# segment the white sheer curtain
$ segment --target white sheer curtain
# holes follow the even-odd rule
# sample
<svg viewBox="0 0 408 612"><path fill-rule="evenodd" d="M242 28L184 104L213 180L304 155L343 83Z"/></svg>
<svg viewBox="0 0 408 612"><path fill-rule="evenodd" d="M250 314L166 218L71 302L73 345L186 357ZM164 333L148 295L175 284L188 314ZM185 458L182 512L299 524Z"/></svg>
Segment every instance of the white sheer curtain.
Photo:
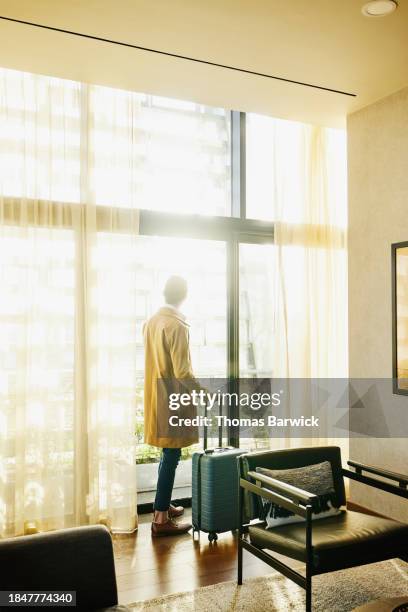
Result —
<svg viewBox="0 0 408 612"><path fill-rule="evenodd" d="M273 330L272 334L273 376L277 378L346 378L348 374L347 285L347 255L346 140L344 131L324 128L249 114L247 138L250 159L255 160L255 150L260 166L248 165L248 188L249 210L274 222L275 234L272 265L273 273ZM281 440L282 446L331 442L327 439ZM346 439L337 441L347 455L348 443ZM313 398L311 394L309 410L313 412Z"/></svg>
<svg viewBox="0 0 408 612"><path fill-rule="evenodd" d="M347 377L347 289L345 169L345 155L341 155L345 135L337 131L294 123L276 122L273 142L276 147L272 172L275 185L274 211L277 275L276 300L275 311L277 319L277 344L275 354L275 371L278 375L301 378Z"/></svg>
<svg viewBox="0 0 408 612"><path fill-rule="evenodd" d="M83 85L79 83L1 69L0 74L1 125L0 164L0 534L6 535L102 521L118 532L136 529L135 413L136 345L132 340L136 329L136 286L133 247L138 231L138 215L133 187L135 180L134 137L140 110L140 97L131 93ZM97 195L107 192L111 206L99 206Z"/></svg>
<svg viewBox="0 0 408 612"><path fill-rule="evenodd" d="M135 435L143 420L142 378L143 370L142 323L151 312L152 296L158 281L155 262L145 261L156 242L138 236L138 208L215 215L229 215L230 195L230 117L227 111L174 100L8 70L0 68L0 459L0 534L11 534L92 522L104 522L119 532L136 529Z"/></svg>

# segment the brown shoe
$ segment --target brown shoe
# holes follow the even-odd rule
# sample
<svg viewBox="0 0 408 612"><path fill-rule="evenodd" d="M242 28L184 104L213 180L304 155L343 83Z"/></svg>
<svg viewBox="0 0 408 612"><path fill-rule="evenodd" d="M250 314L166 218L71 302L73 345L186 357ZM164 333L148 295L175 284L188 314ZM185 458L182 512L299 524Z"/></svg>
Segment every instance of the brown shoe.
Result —
<svg viewBox="0 0 408 612"><path fill-rule="evenodd" d="M191 529L192 525L188 523L182 523L178 524L170 518L165 524L158 523L152 522L151 528L152 536L155 537L159 537L176 535L180 535L186 533Z"/></svg>
<svg viewBox="0 0 408 612"><path fill-rule="evenodd" d="M171 518L176 518L182 516L184 512L184 507L182 506L176 506L170 505L168 512L168 516Z"/></svg>

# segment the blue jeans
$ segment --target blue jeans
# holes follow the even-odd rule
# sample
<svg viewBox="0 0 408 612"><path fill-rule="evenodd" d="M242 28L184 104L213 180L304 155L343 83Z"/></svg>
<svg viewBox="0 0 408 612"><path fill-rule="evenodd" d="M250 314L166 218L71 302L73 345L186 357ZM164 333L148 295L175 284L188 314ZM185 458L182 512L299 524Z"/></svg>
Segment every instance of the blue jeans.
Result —
<svg viewBox="0 0 408 612"><path fill-rule="evenodd" d="M181 456L181 448L163 448L158 470L158 478L157 487L154 505L154 510L159 511L166 511L169 509L170 505L176 470L178 464Z"/></svg>

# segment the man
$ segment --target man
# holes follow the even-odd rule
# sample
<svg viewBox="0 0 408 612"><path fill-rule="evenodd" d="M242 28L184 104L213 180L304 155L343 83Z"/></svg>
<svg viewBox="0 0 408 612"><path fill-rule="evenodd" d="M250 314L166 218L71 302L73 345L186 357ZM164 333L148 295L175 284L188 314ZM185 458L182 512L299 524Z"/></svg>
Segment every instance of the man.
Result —
<svg viewBox="0 0 408 612"><path fill-rule="evenodd" d="M181 448L194 443L198 440L191 438L159 437L157 429L157 380L162 379L194 379L190 357L188 324L179 309L187 296L187 283L182 277L172 276L167 280L164 290L165 304L144 326L145 357L144 419L144 438L146 443L161 448L162 452L159 466L157 488L154 506L154 515L152 525L152 535L156 537L186 533L192 526L188 523L176 523L173 519L182 515L184 511L183 507L170 505L176 469L181 455Z"/></svg>

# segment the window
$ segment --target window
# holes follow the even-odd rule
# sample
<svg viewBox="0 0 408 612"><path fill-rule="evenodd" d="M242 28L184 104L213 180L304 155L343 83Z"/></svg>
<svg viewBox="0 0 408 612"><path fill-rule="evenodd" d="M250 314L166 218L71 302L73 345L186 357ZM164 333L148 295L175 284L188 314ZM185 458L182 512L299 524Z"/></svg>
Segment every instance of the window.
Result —
<svg viewBox="0 0 408 612"><path fill-rule="evenodd" d="M76 82L2 69L1 73L7 88L1 132L4 148L2 159L2 196L20 196L65 202L91 201L101 205L194 214L228 216L230 212L231 159L231 114L226 110L177 100L97 86L87 86ZM82 159L86 147L88 160ZM88 188L80 190L85 181ZM21 177L27 177L22 184Z"/></svg>
<svg viewBox="0 0 408 612"><path fill-rule="evenodd" d="M240 244L240 277L240 293L239 298L240 326L239 330L240 348L240 377L273 378L273 361L274 307L274 268L273 264L274 252L274 245L254 244Z"/></svg>
<svg viewBox="0 0 408 612"><path fill-rule="evenodd" d="M48 406L57 406L52 422L70 432L53 456L61 469L66 506L72 511L76 426L82 416L75 413L78 402L88 402L97 423L88 420L93 445L94 477L90 479L89 505L99 495L101 500L95 520L112 504L121 510L126 478L109 485L111 473L126 473L130 446L136 444L140 492L148 493L141 501L151 501L157 474L158 450L143 443L143 322L161 305L164 280L171 274L182 274L190 285L185 311L191 323L191 354L197 377L273 377L275 373L274 347L276 286L275 205L279 200L277 172L286 180L284 222L302 224L301 209L304 185L299 178L303 160L303 128L300 124L164 98L1 69L2 109L0 164L0 218L6 220L0 231L2 298L0 302L0 391L7 400L7 415L12 415L13 389L18 376L19 344L32 347L33 370L44 383ZM343 156L334 133L329 137L328 160L332 177L328 184L335 216L315 222L345 228ZM30 381L25 413L34 425L43 416L37 398L42 386ZM294 278L306 261L299 255L299 245L287 245L293 254L281 263L285 274ZM176 483L187 496L191 482L189 459L194 449L186 449ZM36 341L38 331L57 336L64 350L42 353ZM83 214L91 204L96 208L92 238L89 242ZM140 232L130 231L126 220L135 209L140 212ZM131 444L124 441L134 411L137 421ZM339 275L345 274L345 251L337 250ZM12 470L15 435L10 437L8 461ZM28 321L25 311L29 299L37 316ZM298 295L300 285L288 284L288 296ZM235 432L227 432L229 444L241 443ZM326 263L317 250L313 255L323 271ZM259 446L257 439L242 441L247 449ZM93 356L89 362L78 357L85 348ZM86 393L75 388L82 371L86 380L79 381ZM121 223L104 223L117 216ZM90 283L82 296L84 279Z"/></svg>
<svg viewBox="0 0 408 612"><path fill-rule="evenodd" d="M273 207L272 203L274 198L273 164L274 161L271 152L271 142L273 142L274 132L274 125L270 118L258 115L251 114L247 114L246 119L246 207L247 217L251 219L257 219L273 221Z"/></svg>
<svg viewBox="0 0 408 612"><path fill-rule="evenodd" d="M230 190L230 114L222 109L215 109L195 104L129 92L112 90L104 87L92 87L89 94L89 114L90 118L89 147L94 160L91 179L91 189L96 202L100 204L123 206L132 205L142 209L181 213L224 216L229 214Z"/></svg>
<svg viewBox="0 0 408 612"><path fill-rule="evenodd" d="M144 366L144 355L142 329L144 323L163 303L162 289L166 280L171 274L181 274L188 281L188 297L182 309L190 324L190 348L194 372L197 377L210 378L225 378L227 371L226 244L218 241L143 236L139 236L134 248L124 255L123 263L134 268L133 278L129 282L134 285L135 297L130 303L138 304L130 329L137 330L132 336L126 335L137 343L136 373L131 375L129 381L132 388L136 387L136 429L138 472L138 486L140 503L152 502L157 478L157 464L160 454L160 449L143 444L144 415L143 398ZM176 474L175 495L183 497L191 495L191 456L198 446L183 449L182 461ZM117 317L118 326L123 325L123 314ZM111 258L113 252L109 247L107 257ZM122 296L118 296L118 302L123 303Z"/></svg>

